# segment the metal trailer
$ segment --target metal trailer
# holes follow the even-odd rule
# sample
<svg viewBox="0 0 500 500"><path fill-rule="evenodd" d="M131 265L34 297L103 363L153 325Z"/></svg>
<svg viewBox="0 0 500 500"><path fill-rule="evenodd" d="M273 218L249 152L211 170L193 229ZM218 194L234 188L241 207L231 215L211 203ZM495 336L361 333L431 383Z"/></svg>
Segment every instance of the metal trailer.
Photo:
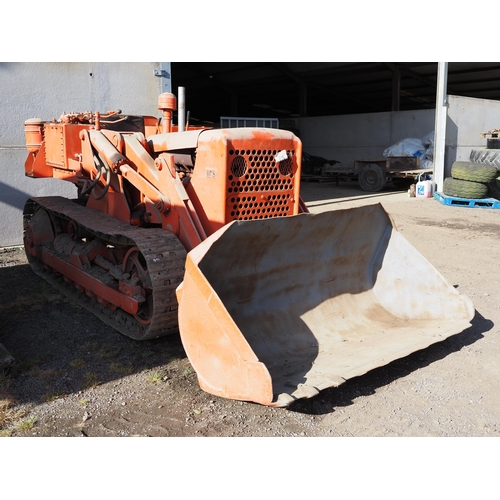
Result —
<svg viewBox="0 0 500 500"><path fill-rule="evenodd" d="M434 169L424 169L420 168L420 157L406 156L404 157L390 157L379 159L356 160L354 163L354 174L357 178L360 186L364 191L375 192L382 190L389 181L397 184L413 180L417 181L422 174L432 174Z"/></svg>
<svg viewBox="0 0 500 500"><path fill-rule="evenodd" d="M344 165L339 162L330 161L316 167L313 171L303 171L301 175L301 180L306 182L310 181L323 182L329 182L334 181L338 187L340 181L357 181L362 190L369 192L376 192L380 191L390 182L397 185L404 185L416 182L422 174L432 174L434 169L424 169L420 168L420 159L417 157L387 157L389 158L356 160L353 165Z"/></svg>

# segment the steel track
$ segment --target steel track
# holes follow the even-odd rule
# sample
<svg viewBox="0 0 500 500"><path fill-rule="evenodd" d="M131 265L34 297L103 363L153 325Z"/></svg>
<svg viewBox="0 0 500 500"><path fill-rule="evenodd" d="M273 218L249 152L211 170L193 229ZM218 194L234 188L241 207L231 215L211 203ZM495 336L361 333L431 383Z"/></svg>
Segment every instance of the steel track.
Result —
<svg viewBox="0 0 500 500"><path fill-rule="evenodd" d="M152 284L152 307L151 322L144 324L133 316L118 308L113 311L93 298L88 297L85 292L78 289L44 263L37 260L27 252L30 264L35 273L39 275L65 295L72 299L98 317L105 323L127 336L137 340L143 340L155 338L178 332L176 287L182 282L186 257L186 250L174 234L159 228L141 228L129 225L99 211L83 207L72 201L61 197L30 198L27 202L24 211L24 223L26 228L36 210L42 208L48 212L53 220L72 220L103 243L116 246L137 247L144 256ZM53 248L48 249L55 254ZM59 259L65 257L58 254Z"/></svg>

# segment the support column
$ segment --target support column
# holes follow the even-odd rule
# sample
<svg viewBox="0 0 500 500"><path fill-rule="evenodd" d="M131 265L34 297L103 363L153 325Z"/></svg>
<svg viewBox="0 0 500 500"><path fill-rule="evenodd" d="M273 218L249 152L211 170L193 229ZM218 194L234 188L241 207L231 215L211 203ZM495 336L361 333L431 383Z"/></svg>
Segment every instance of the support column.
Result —
<svg viewBox="0 0 500 500"><path fill-rule="evenodd" d="M443 189L444 175L445 151L446 125L448 104L447 97L447 83L448 63L438 63L437 86L436 106L435 125L434 158L434 173L433 178L436 185L436 191L442 193Z"/></svg>
<svg viewBox="0 0 500 500"><path fill-rule="evenodd" d="M392 87L392 108L391 106L392 111L400 111L400 93L401 77L401 73L397 70L393 72Z"/></svg>
<svg viewBox="0 0 500 500"><path fill-rule="evenodd" d="M303 117L307 116L307 87L305 83L301 82L299 85L299 117Z"/></svg>
<svg viewBox="0 0 500 500"><path fill-rule="evenodd" d="M238 116L238 95L236 91L232 90L230 92L230 100L231 116L236 117Z"/></svg>
<svg viewBox="0 0 500 500"><path fill-rule="evenodd" d="M172 93L171 76L171 62L159 62L160 68L157 70L155 70L155 75L160 78L160 93Z"/></svg>

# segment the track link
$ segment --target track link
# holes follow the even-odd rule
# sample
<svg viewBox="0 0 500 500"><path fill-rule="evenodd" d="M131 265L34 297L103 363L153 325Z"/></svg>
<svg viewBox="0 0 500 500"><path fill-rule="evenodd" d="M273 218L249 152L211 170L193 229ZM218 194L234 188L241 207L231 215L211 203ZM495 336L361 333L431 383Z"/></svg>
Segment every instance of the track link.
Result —
<svg viewBox="0 0 500 500"><path fill-rule="evenodd" d="M60 227L70 221L77 224L78 228L104 244L127 249L137 247L144 259L150 281L150 295L147 300L150 306L149 319L145 321L118 308L111 308L86 294L79 283L75 283L58 273L26 251L30 264L35 273L39 275L65 295L72 299L98 317L104 322L121 333L136 340L143 340L155 338L178 332L177 301L175 290L183 279L186 254L186 250L174 234L159 228L142 228L131 226L97 210L86 208L70 200L60 197L46 197L27 200L24 211L25 245L34 245L26 233L32 218L37 211L43 208L49 215L56 235L60 233ZM63 259L62 255L56 251L53 244L44 242L44 249ZM115 282L113 286L118 290L118 281L110 275L106 279ZM103 269L95 269L102 274Z"/></svg>

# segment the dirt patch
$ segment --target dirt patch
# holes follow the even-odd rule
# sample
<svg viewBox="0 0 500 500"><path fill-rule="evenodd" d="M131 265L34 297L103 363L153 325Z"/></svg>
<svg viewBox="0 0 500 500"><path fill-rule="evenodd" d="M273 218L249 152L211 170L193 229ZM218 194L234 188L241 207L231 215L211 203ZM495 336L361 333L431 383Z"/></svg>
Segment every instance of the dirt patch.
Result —
<svg viewBox="0 0 500 500"><path fill-rule="evenodd" d="M338 388L325 390L313 399L298 401L285 410L218 398L202 391L178 336L138 343L112 330L82 308L66 299L32 272L21 249L0 250L0 341L17 359L19 370L17 376L2 376L0 400L9 402L2 413L9 418L0 419L0 433L5 436L364 436L497 436L500 430L500 408L498 394L500 344L497 325L500 319L500 251L497 244L498 234L497 210L444 207L436 201L408 198L405 193L387 192L382 196L361 196L359 190L349 188L339 197L340 186L311 183L304 187L303 194L312 211L331 210L381 202L405 237L460 291L472 298L477 311L471 328L440 343L349 381Z"/></svg>
<svg viewBox="0 0 500 500"><path fill-rule="evenodd" d="M496 223L485 223L477 221L477 217L466 218L466 220L453 218L442 220L438 220L419 217L414 217L413 219L414 223L424 226L442 227L454 230L462 230L480 233L482 236L486 235L495 239L500 239L500 221Z"/></svg>

